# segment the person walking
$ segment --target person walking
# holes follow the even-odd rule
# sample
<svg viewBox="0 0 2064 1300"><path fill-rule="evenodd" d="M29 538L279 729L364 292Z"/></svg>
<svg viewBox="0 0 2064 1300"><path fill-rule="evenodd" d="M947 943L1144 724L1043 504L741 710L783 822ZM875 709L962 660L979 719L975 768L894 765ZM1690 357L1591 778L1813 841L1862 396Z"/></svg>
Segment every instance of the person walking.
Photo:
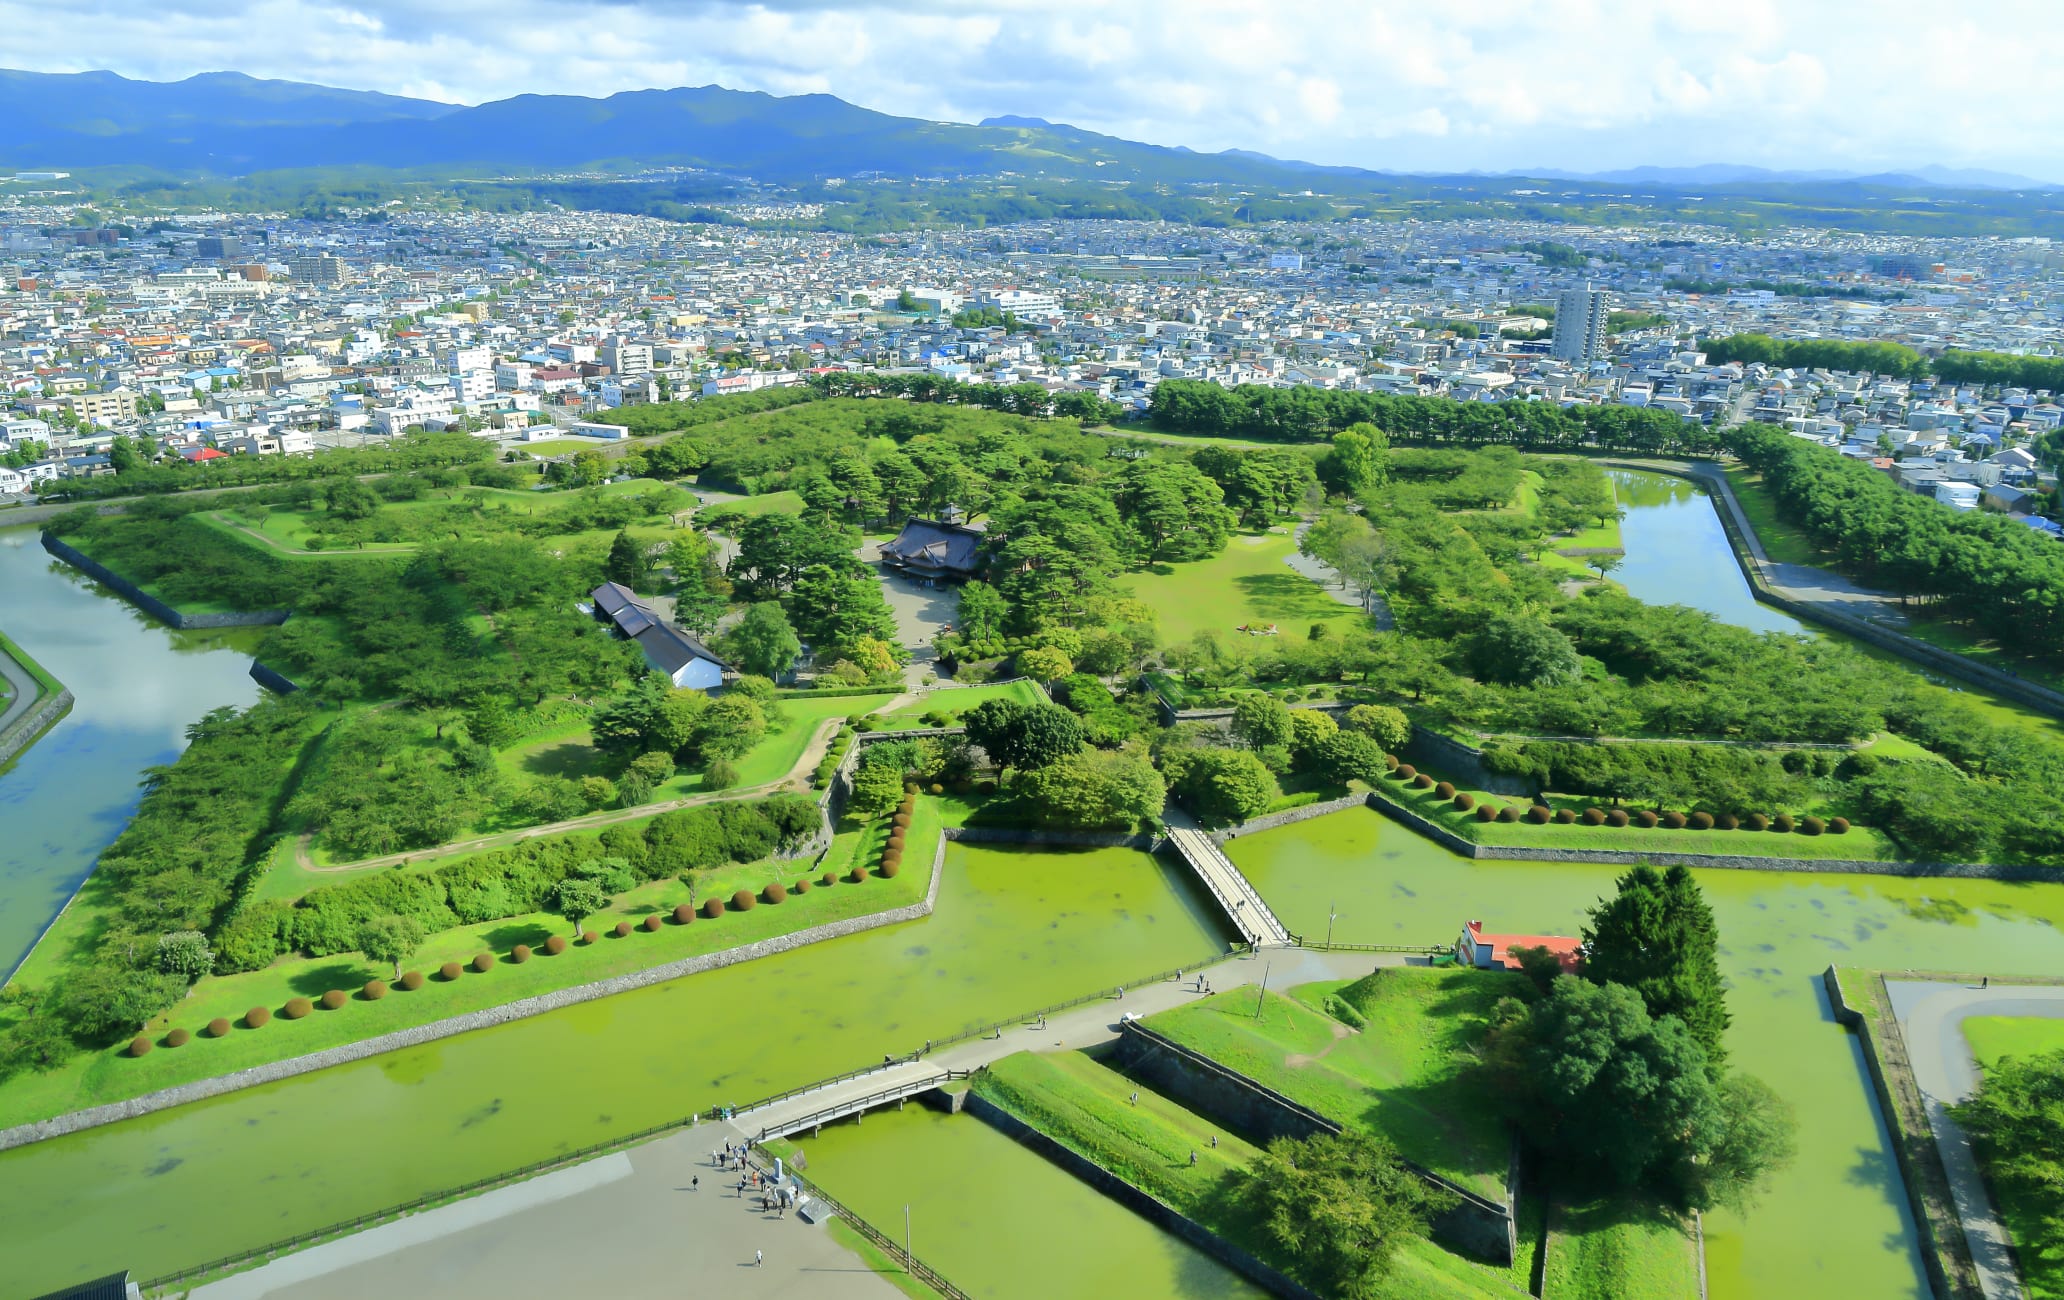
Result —
<svg viewBox="0 0 2064 1300"><path fill-rule="evenodd" d="M761 1251L756 1248L754 1265L757 1269L763 1266L763 1255Z"/></svg>
<svg viewBox="0 0 2064 1300"><path fill-rule="evenodd" d="M691 1177L691 1192L699 1191L699 1175Z"/></svg>
<svg viewBox="0 0 2064 1300"><path fill-rule="evenodd" d="M1189 1154L1189 1165L1193 1168L1197 1166L1199 1159L1198 1154L1193 1148Z"/></svg>

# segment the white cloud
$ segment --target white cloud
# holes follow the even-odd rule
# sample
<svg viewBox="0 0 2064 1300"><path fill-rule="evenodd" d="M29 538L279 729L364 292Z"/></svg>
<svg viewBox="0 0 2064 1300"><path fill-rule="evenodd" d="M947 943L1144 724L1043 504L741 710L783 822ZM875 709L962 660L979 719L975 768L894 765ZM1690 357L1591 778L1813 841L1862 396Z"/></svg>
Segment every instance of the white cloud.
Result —
<svg viewBox="0 0 2064 1300"><path fill-rule="evenodd" d="M881 111L959 121L1012 112L1204 151L1239 146L1324 162L1391 168L1605 167L1731 161L1775 166L1872 168L1937 162L2050 173L2064 108L2040 90L2064 51L2064 8L2051 0L1813 0L1531 0L1526 5L1428 6L1421 0L1281 0L1258 15L1250 0L1116 8L1096 0L992 0L975 8L942 0L651 0L70 0L0 0L0 65L63 71L105 66L127 75L167 79L217 69L475 102L525 92L600 95L658 85L711 83L781 94L827 92Z"/></svg>

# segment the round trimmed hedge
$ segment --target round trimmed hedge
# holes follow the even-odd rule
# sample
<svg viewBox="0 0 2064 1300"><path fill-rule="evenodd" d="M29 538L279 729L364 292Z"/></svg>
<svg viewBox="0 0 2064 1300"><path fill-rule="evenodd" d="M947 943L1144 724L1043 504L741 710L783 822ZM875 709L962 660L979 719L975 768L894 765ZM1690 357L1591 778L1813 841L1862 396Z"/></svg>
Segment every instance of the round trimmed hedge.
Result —
<svg viewBox="0 0 2064 1300"><path fill-rule="evenodd" d="M1497 815L1497 821L1501 823L1516 823L1520 818L1520 813L1516 806L1507 805L1499 808Z"/></svg>
<svg viewBox="0 0 2064 1300"><path fill-rule="evenodd" d="M128 1054L132 1057L141 1057L153 1050L154 1044L148 1034L139 1033L132 1040L128 1048Z"/></svg>
<svg viewBox="0 0 2064 1300"><path fill-rule="evenodd" d="M310 1014L314 1008L310 999L298 996L288 1000L281 1009L280 1013L286 1020L298 1020Z"/></svg>
<svg viewBox="0 0 2064 1300"><path fill-rule="evenodd" d="M1416 768L1408 763L1402 763L1392 770L1397 779L1404 781L1410 781L1418 774Z"/></svg>
<svg viewBox="0 0 2064 1300"><path fill-rule="evenodd" d="M496 960L492 952L481 952L472 959L471 965L476 972L487 973L494 965Z"/></svg>
<svg viewBox="0 0 2064 1300"><path fill-rule="evenodd" d="M1605 815L1605 824L1613 828L1624 828L1629 825L1630 819L1625 809L1615 808L1608 811Z"/></svg>
<svg viewBox="0 0 2064 1300"><path fill-rule="evenodd" d="M878 874L884 878L894 878L900 873L900 859L896 860L885 860L878 869Z"/></svg>
<svg viewBox="0 0 2064 1300"><path fill-rule="evenodd" d="M1528 821L1537 825L1543 825L1548 824L1552 816L1551 810L1543 805L1535 804L1528 809L1526 816Z"/></svg>
<svg viewBox="0 0 2064 1300"><path fill-rule="evenodd" d="M512 949L508 959L515 964L521 964L527 962L532 957L532 950L528 944L517 944Z"/></svg>
<svg viewBox="0 0 2064 1300"><path fill-rule="evenodd" d="M1556 824L1565 825L1575 824L1577 818L1576 811L1566 808L1556 809L1553 818Z"/></svg>
<svg viewBox="0 0 2064 1300"><path fill-rule="evenodd" d="M421 989L426 979L420 971L412 970L403 975L400 982L400 986L403 990L412 992Z"/></svg>
<svg viewBox="0 0 2064 1300"><path fill-rule="evenodd" d="M1457 792L1452 782L1442 781L1434 786L1435 794L1442 799L1452 799Z"/></svg>
<svg viewBox="0 0 2064 1300"><path fill-rule="evenodd" d="M1687 824L1687 818L1680 811L1672 810L1662 814L1662 824L1669 829L1684 829Z"/></svg>
<svg viewBox="0 0 2064 1300"><path fill-rule="evenodd" d="M569 946L568 940L562 935L554 934L547 938L544 948L547 955L554 956L563 954Z"/></svg>
<svg viewBox="0 0 2064 1300"><path fill-rule="evenodd" d="M1604 810L1594 807L1587 807L1582 811L1581 818L1586 826L1596 827L1605 825L1607 821L1607 815Z"/></svg>
<svg viewBox="0 0 2064 1300"><path fill-rule="evenodd" d="M1826 823L1819 817L1810 815L1800 820L1797 827L1798 833L1808 836L1819 836L1826 830Z"/></svg>
<svg viewBox="0 0 2064 1300"><path fill-rule="evenodd" d="M389 986L385 981L375 978L367 982L361 989L361 996L368 1001L376 1001L385 997L389 991Z"/></svg>
<svg viewBox="0 0 2064 1300"><path fill-rule="evenodd" d="M1634 817L1635 824L1641 829L1651 829L1656 828L1660 820L1652 810L1642 809L1637 812Z"/></svg>
<svg viewBox="0 0 2064 1300"><path fill-rule="evenodd" d="M1748 815L1744 824L1746 830L1760 832L1769 829L1772 821L1764 814L1757 812Z"/></svg>
<svg viewBox="0 0 2064 1300"><path fill-rule="evenodd" d="M677 905L673 910L673 918L675 923L684 925L692 923L695 916L695 908L690 904L685 902Z"/></svg>
<svg viewBox="0 0 2064 1300"><path fill-rule="evenodd" d="M1796 828L1796 822L1789 813L1779 813L1771 820L1770 829L1777 833L1784 834L1792 833Z"/></svg>
<svg viewBox="0 0 2064 1300"><path fill-rule="evenodd" d="M929 793L934 796L939 796L945 794L945 789L942 783L934 782L928 788Z"/></svg>
<svg viewBox="0 0 2064 1300"><path fill-rule="evenodd" d="M632 932L633 927L631 922L627 920L620 920L613 929L614 936L620 939L628 937Z"/></svg>
<svg viewBox="0 0 2064 1300"><path fill-rule="evenodd" d="M1394 754L1384 753L1384 764L1387 771L1395 771L1400 765L1400 761Z"/></svg>
<svg viewBox="0 0 2064 1300"><path fill-rule="evenodd" d="M741 912L751 910L756 904L756 898L751 890L740 888L731 896L730 903L732 909Z"/></svg>
<svg viewBox="0 0 2064 1300"><path fill-rule="evenodd" d="M343 990L331 989L321 995L320 1004L324 1010L333 1011L342 1009L348 1001L348 996Z"/></svg>
<svg viewBox="0 0 2064 1300"><path fill-rule="evenodd" d="M166 1047L177 1048L186 1045L191 1036L189 1031L183 1027L175 1027L166 1035Z"/></svg>
<svg viewBox="0 0 2064 1300"><path fill-rule="evenodd" d="M1715 819L1711 814L1703 811L1696 811L1689 817L1689 824L1692 829L1702 831L1714 829Z"/></svg>
<svg viewBox="0 0 2064 1300"><path fill-rule="evenodd" d="M1713 817L1714 826L1718 829L1731 831L1739 828L1741 821L1734 813L1721 813Z"/></svg>
<svg viewBox="0 0 2064 1300"><path fill-rule="evenodd" d="M1453 807L1460 811L1469 812L1477 805L1474 796L1466 792L1462 792L1453 795L1451 800Z"/></svg>
<svg viewBox="0 0 2064 1300"><path fill-rule="evenodd" d="M712 897L705 900L701 906L701 912L704 917L710 919L717 919L723 914L724 906L722 898Z"/></svg>
<svg viewBox="0 0 2064 1300"><path fill-rule="evenodd" d="M899 811L894 816L891 823L892 831L906 829L911 825L912 817L908 811Z"/></svg>
<svg viewBox="0 0 2064 1300"><path fill-rule="evenodd" d="M868 873L865 867L860 865L855 865L845 878L850 883L863 883L867 878Z"/></svg>
<svg viewBox="0 0 2064 1300"><path fill-rule="evenodd" d="M248 1009L243 1018L244 1024L250 1029L258 1029L267 1025L272 1017L271 1009L261 1006Z"/></svg>
<svg viewBox="0 0 2064 1300"><path fill-rule="evenodd" d="M788 894L787 887L778 881L769 883L762 891L762 899L770 905L778 905L786 901Z"/></svg>
<svg viewBox="0 0 2064 1300"><path fill-rule="evenodd" d="M1481 804L1475 810L1476 820L1487 823L1496 820L1499 810L1492 804Z"/></svg>
<svg viewBox="0 0 2064 1300"><path fill-rule="evenodd" d="M204 1031L211 1038L220 1038L225 1037L230 1033L231 1023L227 1018L218 1017L211 1020Z"/></svg>
<svg viewBox="0 0 2064 1300"><path fill-rule="evenodd" d="M659 913L651 913L646 915L640 924L642 929L647 932L657 932L662 928L663 920Z"/></svg>
<svg viewBox="0 0 2064 1300"><path fill-rule="evenodd" d="M456 981L461 978L463 968L459 962L448 962L441 965L439 973L441 979L446 982Z"/></svg>
<svg viewBox="0 0 2064 1300"><path fill-rule="evenodd" d="M1830 819L1827 824L1827 831L1832 834L1845 834L1851 829L1851 823L1844 817L1837 816Z"/></svg>
<svg viewBox="0 0 2064 1300"><path fill-rule="evenodd" d="M1428 774L1421 773L1413 778L1412 785L1418 789L1432 789L1435 784L1433 780Z"/></svg>
<svg viewBox="0 0 2064 1300"><path fill-rule="evenodd" d="M598 936L596 932L592 930L583 930L581 937L581 943L586 946L591 946L598 942Z"/></svg>
<svg viewBox="0 0 2064 1300"><path fill-rule="evenodd" d="M805 877L797 880L790 888L791 892L795 894L801 894L809 892L814 887L812 882L809 878Z"/></svg>

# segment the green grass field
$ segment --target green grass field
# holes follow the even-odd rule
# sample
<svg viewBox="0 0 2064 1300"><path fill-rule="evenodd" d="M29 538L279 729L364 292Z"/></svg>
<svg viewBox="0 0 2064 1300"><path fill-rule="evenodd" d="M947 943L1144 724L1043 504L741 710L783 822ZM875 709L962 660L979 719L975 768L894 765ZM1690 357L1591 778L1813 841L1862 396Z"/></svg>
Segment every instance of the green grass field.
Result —
<svg viewBox="0 0 2064 1300"><path fill-rule="evenodd" d="M806 503L799 493L785 490L716 503L704 508L705 515L735 515L749 517L770 513L800 515L806 508Z"/></svg>
<svg viewBox="0 0 2064 1300"><path fill-rule="evenodd" d="M1265 534L1235 534L1221 554L1208 560L1157 565L1151 570L1120 579L1116 585L1153 608L1163 644L1179 644L1207 629L1230 641L1239 637L1239 625L1278 626L1282 636L1302 640L1312 625L1320 622L1340 629L1363 617L1356 608L1338 603L1314 581L1288 567L1284 560L1297 552L1291 528L1285 526Z"/></svg>
<svg viewBox="0 0 2064 1300"><path fill-rule="evenodd" d="M818 925L906 905L922 897L930 883L930 853L914 853L897 877L815 888L783 902L678 926L669 920L653 933L638 929L621 940L609 932L617 921L667 913L690 894L679 880L652 881L614 899L607 910L583 924L602 937L593 945L576 944L556 958L543 954L541 946L549 935L571 933L567 921L553 913L532 913L444 931L429 937L405 967L433 974L444 961L465 962L484 950L496 954L498 961L487 973L466 972L450 984L434 977L414 994L396 988L379 1001L365 1001L357 992L370 978L392 979L392 970L351 953L319 958L287 957L260 971L202 979L177 1006L148 1024L154 1038L179 1025L196 1035L181 1049L162 1046L142 1058L130 1058L124 1045L80 1055L51 1073L24 1072L0 1085L0 1126L25 1122L307 1053L369 1037ZM766 861L714 869L699 883L695 901L819 874L809 862ZM277 1016L259 1031L241 1027L242 1013L256 1005L276 1011L291 996L317 997L332 988L352 994L345 1007L290 1022ZM927 800L920 800L909 834L914 845L935 840L939 823ZM203 1037L197 1031L218 1016L238 1026L222 1040ZM518 942L539 950L526 964L505 960Z"/></svg>
<svg viewBox="0 0 2064 1300"><path fill-rule="evenodd" d="M1026 1053L998 1060L975 1077L973 1091L1084 1156L1285 1271L1296 1272L1296 1262L1262 1234L1234 1197L1234 1181L1256 1156L1255 1147L1170 1100L1079 1053ZM1376 1295L1383 1300L1499 1295L1511 1284L1508 1271L1480 1266L1422 1240L1400 1251Z"/></svg>
<svg viewBox="0 0 2064 1300"><path fill-rule="evenodd" d="M1543 1274L1543 1300L1690 1300L1701 1292L1696 1244L1686 1224L1655 1209L1625 1201L1613 1200L1552 1208Z"/></svg>
<svg viewBox="0 0 2064 1300"><path fill-rule="evenodd" d="M1377 794L1472 842L1492 846L1697 853L1816 860L1895 861L1900 857L1894 844L1870 827L1854 826L1846 833L1812 836L1743 830L1643 829L1633 823L1625 827L1493 822L1478 821L1475 811L1463 812L1431 790L1388 778L1378 785ZM1607 806L1605 800L1550 794L1548 807L1577 810ZM1467 789L1482 804L1526 808L1526 801Z"/></svg>
<svg viewBox="0 0 2064 1300"><path fill-rule="evenodd" d="M2028 1057L2064 1049L2064 1018L1983 1016L1968 1018L1962 1022L1963 1031L1974 1056L1982 1068L1991 1066L2006 1056Z"/></svg>
<svg viewBox="0 0 2064 1300"><path fill-rule="evenodd" d="M1832 557L1805 530L1787 522L1780 516L1776 502L1764 486L1760 475L1740 466L1730 466L1725 471L1728 483L1768 557L1778 563L1818 566L1828 565Z"/></svg>
<svg viewBox="0 0 2064 1300"><path fill-rule="evenodd" d="M939 689L920 698L917 702L874 716L888 729L925 726L923 719L926 714L942 710L956 717L990 699L1008 699L1024 705L1043 702L1048 698L1036 683L1023 679L1005 682Z"/></svg>
<svg viewBox="0 0 2064 1300"><path fill-rule="evenodd" d="M1403 1155L1493 1200L1503 1201L1512 1139L1488 1102L1474 1090L1462 1068L1497 998L1517 992L1518 977L1504 973L1386 967L1353 984L1322 983L1300 986L1289 996L1241 990L1211 997L1150 1018L1150 1026L1341 1123L1359 1126L1388 1137ZM1337 997L1366 1022L1360 1031L1318 1009Z"/></svg>

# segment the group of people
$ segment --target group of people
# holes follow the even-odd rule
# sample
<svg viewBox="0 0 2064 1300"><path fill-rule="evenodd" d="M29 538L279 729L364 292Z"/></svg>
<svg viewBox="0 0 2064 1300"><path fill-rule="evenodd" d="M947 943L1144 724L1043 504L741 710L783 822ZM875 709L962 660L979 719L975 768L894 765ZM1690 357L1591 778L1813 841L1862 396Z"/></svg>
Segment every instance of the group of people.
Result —
<svg viewBox="0 0 2064 1300"><path fill-rule="evenodd" d="M742 1201L750 1190L756 1194L761 1212L773 1211L784 1220L786 1211L797 1203L796 1189L784 1182L777 1182L749 1163L748 1154L753 1144L750 1138L736 1144L727 1139L721 1148L711 1152L712 1164L721 1170L740 1174L733 1186ZM699 1176L691 1184L699 1190Z"/></svg>

